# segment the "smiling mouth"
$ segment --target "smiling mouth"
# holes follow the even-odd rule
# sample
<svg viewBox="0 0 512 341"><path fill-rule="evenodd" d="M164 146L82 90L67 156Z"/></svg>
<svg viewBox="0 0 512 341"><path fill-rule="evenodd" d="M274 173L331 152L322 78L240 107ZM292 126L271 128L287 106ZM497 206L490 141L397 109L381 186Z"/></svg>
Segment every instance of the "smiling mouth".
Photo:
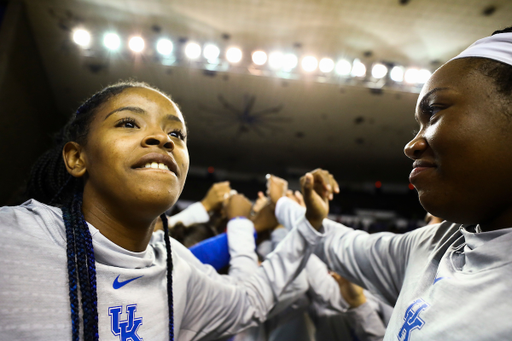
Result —
<svg viewBox="0 0 512 341"><path fill-rule="evenodd" d="M153 163L146 163L144 167L140 167L142 168L146 168L159 169L170 171L168 166L163 163L151 162Z"/></svg>

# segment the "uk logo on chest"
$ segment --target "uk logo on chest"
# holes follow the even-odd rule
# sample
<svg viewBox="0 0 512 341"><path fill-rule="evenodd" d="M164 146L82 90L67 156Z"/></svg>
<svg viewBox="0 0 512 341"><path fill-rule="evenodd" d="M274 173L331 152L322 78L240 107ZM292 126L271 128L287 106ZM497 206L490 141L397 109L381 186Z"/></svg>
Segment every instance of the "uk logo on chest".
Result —
<svg viewBox="0 0 512 341"><path fill-rule="evenodd" d="M111 323L111 330L114 335L119 337L119 341L141 341L144 339L138 335L137 332L139 328L143 323L143 317L134 317L137 310L137 304L130 304L132 305L127 305L125 310L126 314L126 318L122 319L122 315L123 306L115 306L108 309L110 317Z"/></svg>
<svg viewBox="0 0 512 341"><path fill-rule="evenodd" d="M404 318L404 322L398 333L397 337L399 341L409 341L411 334L414 330L420 330L424 326L425 322L419 315L431 305L427 304L423 299L416 299L407 309Z"/></svg>

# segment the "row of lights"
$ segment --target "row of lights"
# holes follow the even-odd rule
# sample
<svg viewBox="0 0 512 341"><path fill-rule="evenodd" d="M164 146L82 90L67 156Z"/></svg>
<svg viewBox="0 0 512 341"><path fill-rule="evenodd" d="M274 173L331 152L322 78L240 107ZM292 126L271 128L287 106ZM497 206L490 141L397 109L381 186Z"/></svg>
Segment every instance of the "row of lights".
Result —
<svg viewBox="0 0 512 341"><path fill-rule="evenodd" d="M338 76L365 77L367 72L366 67L359 59L355 59L352 63L346 59L342 59L336 62L330 58L323 58L319 60L312 56L306 56L301 59L301 66L304 72L312 72L318 70L325 75L334 71ZM406 69L401 66L393 66L390 71L387 65L376 63L372 66L371 75L375 80L383 79L389 72L389 78L395 82L405 82L412 85L425 83L432 74L429 70L412 68ZM270 69L290 72L298 66L299 60L295 54L289 53L273 52L267 55L264 51L259 50L252 53L252 62L257 66L267 65ZM213 64L218 63L221 50L215 44L206 44L203 48L195 42L190 42L185 45L183 53L189 60L198 60L202 55L208 62ZM121 38L116 33L106 33L103 37L103 44L109 51L118 51L121 47ZM91 34L83 29L76 29L73 33L73 41L78 45L85 48L89 47L92 41ZM174 50L174 45L170 39L162 38L157 41L156 51L164 57L170 57ZM142 53L145 48L145 40L139 36L134 36L128 40L128 48L135 53ZM239 48L231 47L226 50L225 58L229 63L236 64L242 60L242 52Z"/></svg>

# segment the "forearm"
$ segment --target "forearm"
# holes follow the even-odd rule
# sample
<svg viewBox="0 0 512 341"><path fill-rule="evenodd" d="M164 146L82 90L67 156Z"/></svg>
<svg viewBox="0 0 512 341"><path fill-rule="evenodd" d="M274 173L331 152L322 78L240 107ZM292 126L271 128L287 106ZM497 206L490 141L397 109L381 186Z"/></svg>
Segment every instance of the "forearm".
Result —
<svg viewBox="0 0 512 341"><path fill-rule="evenodd" d="M240 219L233 219L228 222L227 231L230 260L230 263L229 275L236 278L243 278L250 275L256 271L258 267L258 259L255 250L256 245L254 235L254 227L252 222L248 219L238 218Z"/></svg>
<svg viewBox="0 0 512 341"><path fill-rule="evenodd" d="M206 287L197 284L189 286L191 291L187 296L195 298L191 302L191 307L188 311L187 321L191 323L183 328L203 329L203 337L213 338L236 333L246 328L263 322L283 291L303 269L309 256L322 236L310 226L308 222L304 219L285 239L251 276L240 280L234 285L221 285L210 283ZM208 315L208 320L200 319L202 315Z"/></svg>

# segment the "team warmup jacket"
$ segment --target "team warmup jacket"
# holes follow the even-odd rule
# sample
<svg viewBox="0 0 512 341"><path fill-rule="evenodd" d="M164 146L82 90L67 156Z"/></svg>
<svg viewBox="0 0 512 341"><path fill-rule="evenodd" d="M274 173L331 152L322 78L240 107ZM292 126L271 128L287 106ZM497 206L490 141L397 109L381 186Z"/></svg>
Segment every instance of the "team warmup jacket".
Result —
<svg viewBox="0 0 512 341"><path fill-rule="evenodd" d="M421 341L444 340L498 341L511 339L512 327L510 320L512 313L512 258L510 250L512 243L512 227L483 233L478 226L454 224L448 222L424 227L402 235L388 233L368 234L363 231L357 231L325 218L323 225L325 236L315 252L335 271L347 279L376 293L387 302L395 307L384 337L384 341ZM278 201L278 219L281 224L301 228L304 209L287 197Z"/></svg>
<svg viewBox="0 0 512 341"><path fill-rule="evenodd" d="M65 229L61 209L30 200L20 206L0 208L0 239L2 243L0 250L0 336L6 340L71 340L71 321L66 250ZM251 275L236 284L215 280L180 256L177 251L179 243L172 240L174 315L174 334L176 340L210 340L233 334L262 322L283 290L304 267L311 252L322 236L306 222L298 229L294 230L269 258ZM165 244L162 232L155 232L146 250L142 252L133 252L123 249L106 238L93 226L89 224L96 259L99 339L107 341L169 340Z"/></svg>

